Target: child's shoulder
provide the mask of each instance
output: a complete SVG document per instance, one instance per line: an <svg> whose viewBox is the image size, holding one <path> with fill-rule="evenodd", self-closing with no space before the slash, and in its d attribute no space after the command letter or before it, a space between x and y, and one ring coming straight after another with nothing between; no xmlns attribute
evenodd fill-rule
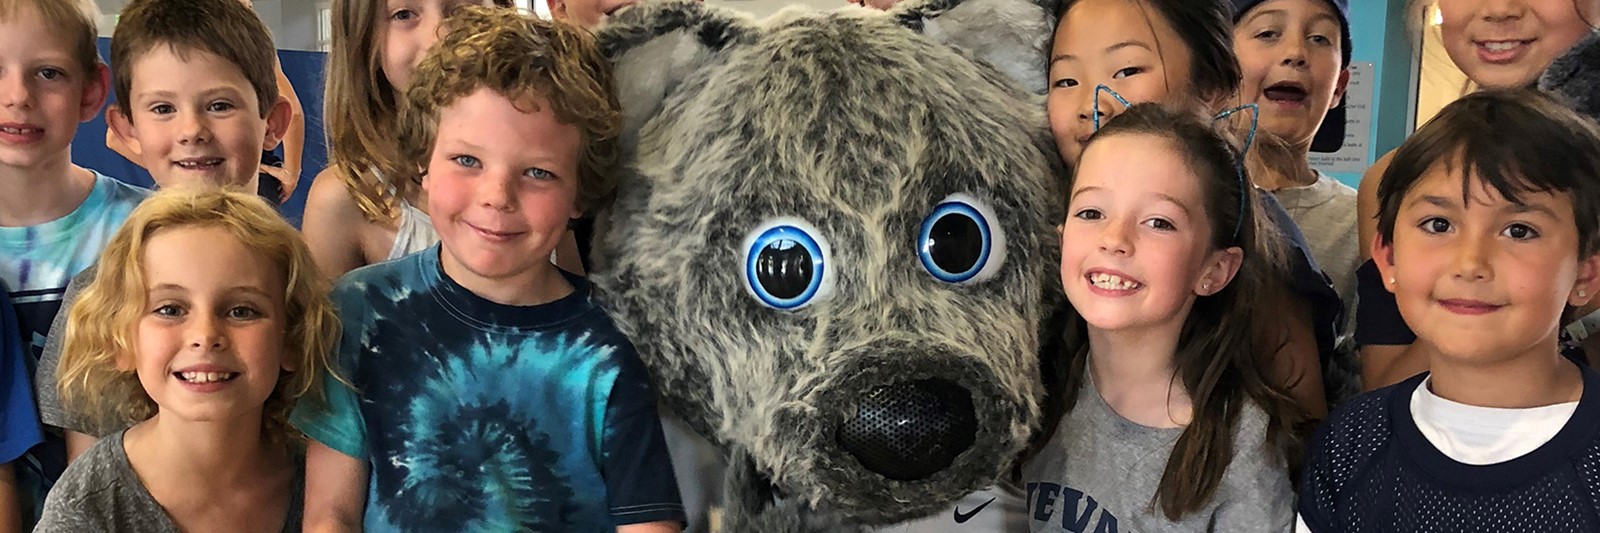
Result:
<svg viewBox="0 0 1600 533"><path fill-rule="evenodd" d="M1368 440L1389 433L1392 410L1397 395L1403 400L1407 399L1410 392L1414 391L1426 375L1420 374L1401 382L1355 396L1334 409L1320 425L1314 440L1315 445L1334 443L1351 443Z"/></svg>
<svg viewBox="0 0 1600 533"><path fill-rule="evenodd" d="M109 206L136 205L151 195L153 191L90 169L96 180L95 188L104 192L104 204Z"/></svg>
<svg viewBox="0 0 1600 533"><path fill-rule="evenodd" d="M74 500L95 499L97 494L117 490L127 483L123 472L131 470L124 447L123 432L115 432L97 440L65 469L61 477L52 489L52 495Z"/></svg>

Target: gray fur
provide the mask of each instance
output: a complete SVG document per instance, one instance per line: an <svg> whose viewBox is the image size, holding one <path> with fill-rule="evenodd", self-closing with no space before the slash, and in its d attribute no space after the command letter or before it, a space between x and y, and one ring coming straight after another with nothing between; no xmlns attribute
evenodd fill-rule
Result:
<svg viewBox="0 0 1600 533"><path fill-rule="evenodd" d="M1565 100L1574 110L1592 119L1600 120L1600 32L1592 32L1586 38L1580 41L1572 48L1548 67L1539 81L1539 87Z"/></svg>
<svg viewBox="0 0 1600 533"><path fill-rule="evenodd" d="M1004 473L1039 421L1038 334L1055 269L1055 236L1063 179L1040 97L1017 85L1020 78L1044 79L1043 49L1037 39L1014 37L1021 30L1048 37L1048 11L1027 0L967 0L1005 15L982 23L957 0L930 0L886 14L853 7L828 14L789 9L761 23L690 0L644 4L620 13L599 33L602 46L615 61L628 123L626 161L614 205L600 215L594 253L596 291L650 367L663 403L730 455L728 531L833 531L851 525L892 523L938 511ZM979 423L976 442L949 467L920 482L895 481L867 470L835 442L836 423L855 409L857 400L877 386L931 377L945 378L970 390ZM778 216L801 218L818 228L831 245L835 287L831 298L795 312L764 307L744 289L741 243L762 222ZM970 285L947 285L922 269L914 245L921 221L942 198L966 193L992 206L1007 240L1007 260L994 278Z"/></svg>

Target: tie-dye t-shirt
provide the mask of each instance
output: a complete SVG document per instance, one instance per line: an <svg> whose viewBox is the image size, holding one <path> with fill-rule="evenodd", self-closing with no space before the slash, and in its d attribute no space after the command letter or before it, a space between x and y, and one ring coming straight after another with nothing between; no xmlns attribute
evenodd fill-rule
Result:
<svg viewBox="0 0 1600 533"><path fill-rule="evenodd" d="M46 223L22 227L0 227L0 277L10 289L10 296L17 313L24 343L31 346L30 372L41 353L48 330L59 308L65 288L73 276L96 261L105 245L134 209L151 192L95 172L95 184L87 198L68 215Z"/></svg>
<svg viewBox="0 0 1600 533"><path fill-rule="evenodd" d="M34 375L52 321L60 308L66 287L73 276L96 261L102 249L133 210L150 192L95 172L95 183L90 193L78 207L64 217L38 225L19 227L0 227L0 280L8 288L24 353L27 375ZM30 524L37 519L45 494L66 467L65 442L58 432L46 432L44 443L35 447L16 463L16 474L23 493L24 523Z"/></svg>
<svg viewBox="0 0 1600 533"><path fill-rule="evenodd" d="M569 275L574 292L554 302L530 307L505 306L480 298L442 274L437 246L404 258L359 269L342 278L332 294L345 330L339 348L339 370L360 392L326 379L327 407L302 402L292 420L309 438L368 464L370 474L364 521L366 531L612 531L619 525L657 521L682 521L684 516L647 374L634 349L592 300L586 281Z"/></svg>

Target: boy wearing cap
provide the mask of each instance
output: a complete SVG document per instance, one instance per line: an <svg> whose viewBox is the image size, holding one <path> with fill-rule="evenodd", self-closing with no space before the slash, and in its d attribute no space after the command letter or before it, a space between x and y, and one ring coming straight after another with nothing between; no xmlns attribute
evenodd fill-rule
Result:
<svg viewBox="0 0 1600 533"><path fill-rule="evenodd" d="M1243 74L1241 89L1242 100L1260 106L1260 128L1283 142L1278 143L1285 153L1272 158L1276 168L1252 172L1251 176L1258 186L1271 191L1302 230L1315 261L1330 278L1345 307L1345 316L1352 316L1356 289L1355 272L1361 260L1356 211L1357 191L1311 168L1308 153L1337 151L1345 137L1343 99L1350 74L1351 55L1347 0L1234 0L1234 46ZM1275 143L1260 143L1265 148Z"/></svg>

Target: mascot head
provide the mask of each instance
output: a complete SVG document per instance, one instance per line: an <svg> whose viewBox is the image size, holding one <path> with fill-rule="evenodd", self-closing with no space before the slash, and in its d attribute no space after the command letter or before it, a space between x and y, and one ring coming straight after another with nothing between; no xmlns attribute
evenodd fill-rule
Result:
<svg viewBox="0 0 1600 533"><path fill-rule="evenodd" d="M626 123L623 171L614 203L599 217L593 277L598 293L650 368L663 403L730 456L730 477L744 476L759 499L787 501L852 523L883 524L931 513L1002 475L1037 424L1039 332L1053 278L1063 175L1043 111L1046 53L1052 25L1050 6L1027 0L929 0L882 12L853 7L829 13L786 10L761 23L692 1L641 4L614 16L598 37L616 69Z"/></svg>

